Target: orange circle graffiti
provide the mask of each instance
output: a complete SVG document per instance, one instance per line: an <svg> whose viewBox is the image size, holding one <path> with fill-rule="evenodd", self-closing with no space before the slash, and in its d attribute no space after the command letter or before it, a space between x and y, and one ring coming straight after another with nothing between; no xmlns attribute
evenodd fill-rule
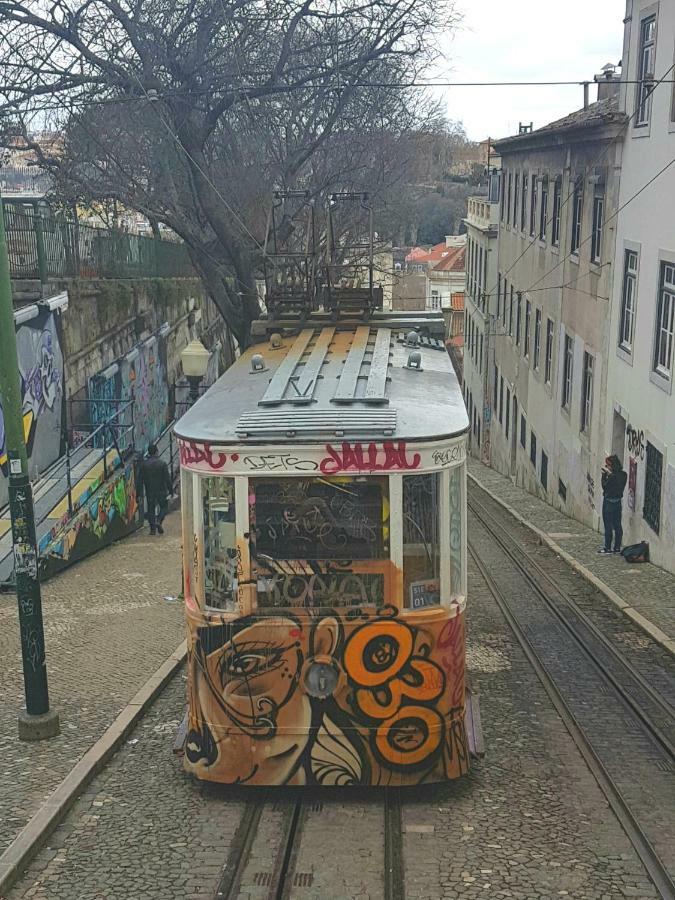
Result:
<svg viewBox="0 0 675 900"><path fill-rule="evenodd" d="M413 653L413 637L411 631L400 623L392 621L380 621L362 626L352 635L347 643L344 653L344 666L350 678L356 683L365 687L374 687L383 684L393 678L407 663Z"/></svg>
<svg viewBox="0 0 675 900"><path fill-rule="evenodd" d="M380 725L376 732L375 741L376 749L384 762L394 765L412 766L422 762L439 748L443 735L443 718L434 710L427 707L405 706L395 716Z"/></svg>
<svg viewBox="0 0 675 900"><path fill-rule="evenodd" d="M413 657L409 665L410 670L415 671L420 679L418 684L413 684L402 678L396 678L388 685L390 700L382 703L376 692L360 689L356 691L356 700L363 713L371 718L385 719L394 715L401 706L403 698L408 698L415 701L430 702L438 698L443 691L444 683L444 675L433 662Z"/></svg>

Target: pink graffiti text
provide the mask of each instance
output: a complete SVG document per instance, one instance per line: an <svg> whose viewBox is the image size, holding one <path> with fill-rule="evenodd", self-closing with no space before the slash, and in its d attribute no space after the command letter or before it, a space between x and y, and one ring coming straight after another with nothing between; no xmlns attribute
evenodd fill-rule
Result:
<svg viewBox="0 0 675 900"><path fill-rule="evenodd" d="M405 442L385 442L380 446L374 443L367 444L343 442L338 450L330 444L326 444L326 455L320 463L320 471L326 475L331 475L346 471L363 471L370 472L415 469L419 467L421 458L419 453L413 453L409 459Z"/></svg>
<svg viewBox="0 0 675 900"><path fill-rule="evenodd" d="M221 470L229 458L226 453L219 451L213 451L208 444L189 441L180 441L180 464L186 466L200 464L204 464L210 469L216 471ZM236 462L239 458L238 454L234 453L229 457L232 462Z"/></svg>

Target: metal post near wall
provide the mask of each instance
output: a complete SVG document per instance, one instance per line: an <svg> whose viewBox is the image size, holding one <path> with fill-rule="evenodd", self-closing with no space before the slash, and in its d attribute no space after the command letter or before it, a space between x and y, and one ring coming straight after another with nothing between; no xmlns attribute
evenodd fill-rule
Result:
<svg viewBox="0 0 675 900"><path fill-rule="evenodd" d="M19 738L25 740L39 740L55 736L60 732L59 714L50 708L49 701L40 587L38 575L38 558L32 490L28 474L27 454L24 438L18 361L2 200L0 198L0 397L2 401L9 474L9 496L13 546L26 704L26 711L19 714L18 723Z"/></svg>
<svg viewBox="0 0 675 900"><path fill-rule="evenodd" d="M38 203L33 203L33 218L36 240L37 260L38 264L39 280L43 286L48 282L48 271L44 235L44 225L40 209Z"/></svg>

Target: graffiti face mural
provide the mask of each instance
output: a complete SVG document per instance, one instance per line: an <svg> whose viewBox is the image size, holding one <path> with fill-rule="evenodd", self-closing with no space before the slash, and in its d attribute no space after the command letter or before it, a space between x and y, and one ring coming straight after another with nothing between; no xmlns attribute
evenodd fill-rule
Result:
<svg viewBox="0 0 675 900"><path fill-rule="evenodd" d="M311 613L295 610L246 617L226 623L191 627L189 654L190 715L185 760L186 768L201 778L233 784L399 785L443 780L459 776L468 770L468 754L464 722L464 632L461 612L450 618L440 610L416 616L414 626L401 618L393 607L352 607Z"/></svg>
<svg viewBox="0 0 675 900"><path fill-rule="evenodd" d="M63 358L54 314L45 310L33 319L17 328L16 336L21 385L25 437L29 456L29 467L31 471L42 471L54 462L61 454L63 405ZM3 414L0 406L0 507L7 501L5 434Z"/></svg>

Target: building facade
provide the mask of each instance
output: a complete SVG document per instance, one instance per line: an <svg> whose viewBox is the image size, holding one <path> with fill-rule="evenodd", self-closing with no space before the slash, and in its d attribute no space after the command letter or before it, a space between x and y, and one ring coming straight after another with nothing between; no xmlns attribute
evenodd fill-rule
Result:
<svg viewBox="0 0 675 900"><path fill-rule="evenodd" d="M502 160L498 268L489 404L491 412L490 445L491 465L566 513L597 528L602 506L600 475L605 453L605 383L607 367L609 312L615 232L607 211L617 209L621 143L626 117L618 108L617 98L609 96L547 126L494 143Z"/></svg>
<svg viewBox="0 0 675 900"><path fill-rule="evenodd" d="M471 454L489 465L491 456L490 447L491 410L489 384L490 361L494 361L494 353L490 349L496 309L496 289L498 270L498 196L492 200L488 197L476 197L468 199L468 213L465 222L467 231L466 282L464 336L463 390L471 427L469 445Z"/></svg>
<svg viewBox="0 0 675 900"><path fill-rule="evenodd" d="M675 35L675 4L664 0L627 0L620 109L629 116L623 146L619 211L616 221L616 252L611 317L608 329L608 386L606 402L606 449L621 457L629 477L624 506L624 543L648 540L652 561L675 572L675 399L673 395L675 323L675 232L672 209L675 187L675 91L672 72Z"/></svg>

